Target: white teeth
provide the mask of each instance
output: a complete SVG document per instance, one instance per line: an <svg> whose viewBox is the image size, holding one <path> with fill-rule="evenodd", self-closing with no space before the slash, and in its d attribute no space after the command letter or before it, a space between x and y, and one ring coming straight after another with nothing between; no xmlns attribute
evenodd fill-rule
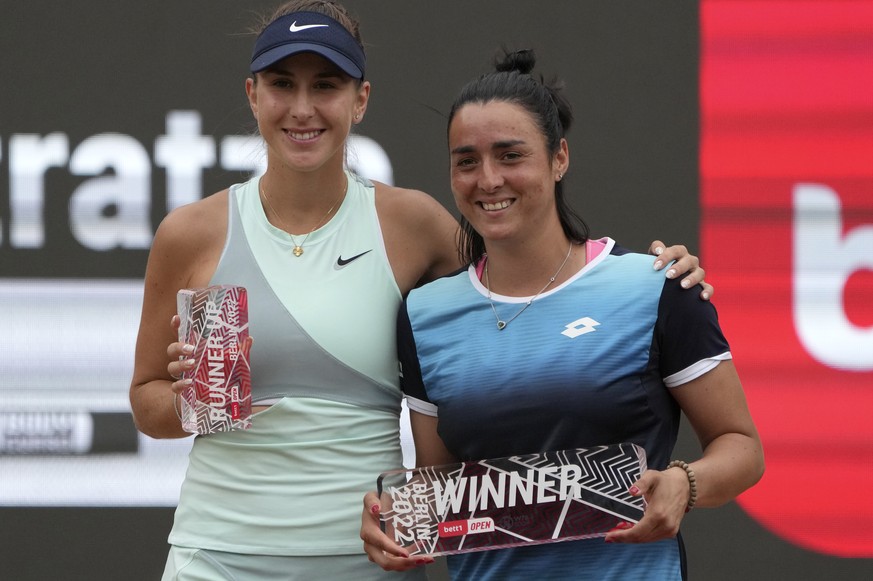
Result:
<svg viewBox="0 0 873 581"><path fill-rule="evenodd" d="M304 133L296 133L292 132L290 133L293 138L299 140L306 140L314 138L320 134L320 131L312 131Z"/></svg>
<svg viewBox="0 0 873 581"><path fill-rule="evenodd" d="M509 200L505 200L500 202L494 203L490 203L482 202L482 207L488 211L492 211L504 209L510 206L512 202Z"/></svg>

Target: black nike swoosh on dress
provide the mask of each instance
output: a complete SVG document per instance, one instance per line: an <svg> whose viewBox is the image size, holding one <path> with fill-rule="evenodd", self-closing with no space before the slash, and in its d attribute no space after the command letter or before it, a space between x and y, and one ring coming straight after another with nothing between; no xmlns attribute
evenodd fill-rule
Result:
<svg viewBox="0 0 873 581"><path fill-rule="evenodd" d="M366 251L351 257L345 260L341 255L338 257L336 265L339 267L345 266L364 255L372 251L372 249Z"/></svg>

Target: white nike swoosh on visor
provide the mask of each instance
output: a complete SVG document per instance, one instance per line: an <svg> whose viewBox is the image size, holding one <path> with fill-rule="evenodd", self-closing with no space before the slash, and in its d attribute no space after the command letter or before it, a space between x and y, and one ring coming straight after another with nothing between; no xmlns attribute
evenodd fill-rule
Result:
<svg viewBox="0 0 873 581"><path fill-rule="evenodd" d="M297 32L312 28L321 27L327 27L330 25L324 24L320 24L304 25L298 26L295 20L289 28L290 32Z"/></svg>

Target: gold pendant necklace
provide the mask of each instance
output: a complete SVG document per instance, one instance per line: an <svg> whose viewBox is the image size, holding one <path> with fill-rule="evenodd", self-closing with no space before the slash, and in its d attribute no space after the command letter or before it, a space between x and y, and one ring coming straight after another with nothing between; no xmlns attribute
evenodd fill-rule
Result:
<svg viewBox="0 0 873 581"><path fill-rule="evenodd" d="M268 198L262 185L259 189L260 195L266 204L280 223L282 230L286 232L294 245L292 252L295 257L300 257L304 252L303 245L311 234L322 226L344 196L348 188L348 178L346 178L346 186L344 190L327 212L316 225L313 229L308 232L299 244L285 225L278 213L273 207Z"/></svg>
<svg viewBox="0 0 873 581"><path fill-rule="evenodd" d="M490 279L488 273L488 261L486 256L484 273L486 281L487 296L492 311L495 317L497 324L497 330L503 330L511 322L523 313L539 295L543 293L556 279L564 267L568 260L572 251L573 244L571 240L567 254L556 272L548 281L534 296L527 300L523 307L509 319L504 321L499 316L492 300L492 294L490 288Z"/></svg>

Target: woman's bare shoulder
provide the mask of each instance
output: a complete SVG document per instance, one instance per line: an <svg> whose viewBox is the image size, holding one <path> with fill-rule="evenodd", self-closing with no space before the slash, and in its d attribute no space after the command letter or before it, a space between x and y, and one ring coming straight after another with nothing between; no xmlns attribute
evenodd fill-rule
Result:
<svg viewBox="0 0 873 581"><path fill-rule="evenodd" d="M441 203L423 191L403 188L376 183L376 205L391 264L399 281L408 283L408 289L401 285L404 292L413 286L450 272L458 267L457 239L458 223Z"/></svg>
<svg viewBox="0 0 873 581"><path fill-rule="evenodd" d="M375 186L377 208L381 214L388 214L392 217L402 219L404 223L433 220L434 218L454 220L442 204L426 192L419 190L399 187L378 182L373 182Z"/></svg>
<svg viewBox="0 0 873 581"><path fill-rule="evenodd" d="M210 241L219 240L223 241L226 235L228 216L228 190L225 189L195 202L181 206L169 212L161 222L157 230L155 238L156 243L166 242L172 244L195 244L199 246Z"/></svg>
<svg viewBox="0 0 873 581"><path fill-rule="evenodd" d="M203 286L209 281L219 261L226 242L228 218L227 206L228 202L227 189L196 202L174 209L163 219L156 232L150 252L147 270L147 279L167 288Z"/></svg>

